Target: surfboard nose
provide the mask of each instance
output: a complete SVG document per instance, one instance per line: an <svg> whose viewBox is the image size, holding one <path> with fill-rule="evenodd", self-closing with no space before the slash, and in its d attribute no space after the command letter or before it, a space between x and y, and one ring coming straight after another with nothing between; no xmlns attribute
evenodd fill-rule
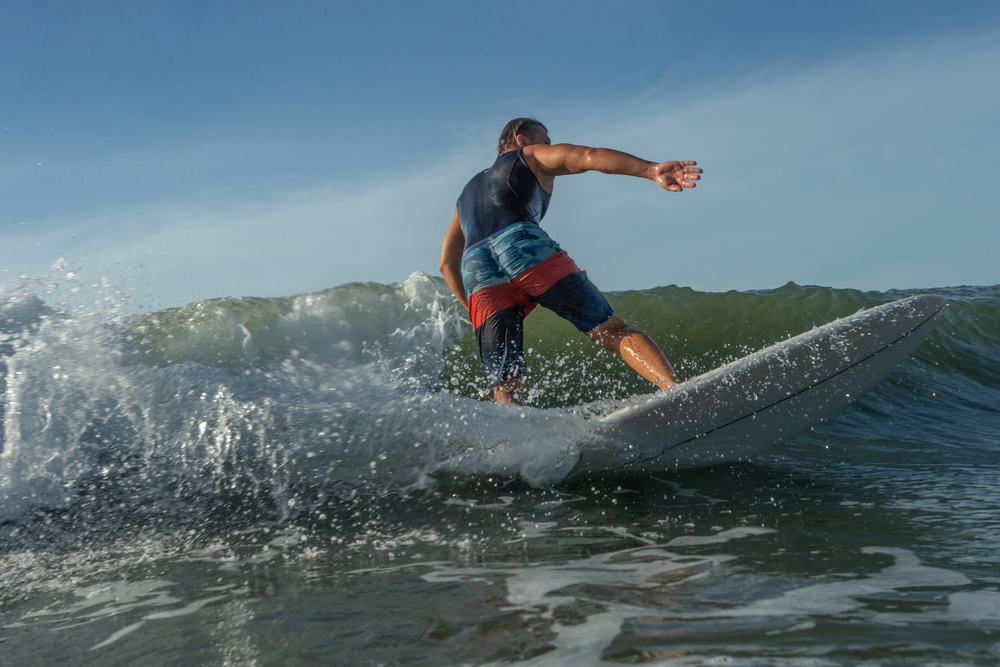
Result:
<svg viewBox="0 0 1000 667"><path fill-rule="evenodd" d="M929 318L933 318L941 312L947 302L945 297L938 295L917 295L897 302L902 306L909 307L913 320L925 320Z"/></svg>
<svg viewBox="0 0 1000 667"><path fill-rule="evenodd" d="M921 303L938 310L946 304L946 298L939 295L918 295L920 296L911 297Z"/></svg>

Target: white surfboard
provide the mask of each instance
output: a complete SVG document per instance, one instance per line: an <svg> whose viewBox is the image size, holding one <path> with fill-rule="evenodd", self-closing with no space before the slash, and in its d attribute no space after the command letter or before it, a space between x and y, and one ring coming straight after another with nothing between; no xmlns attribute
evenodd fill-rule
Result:
<svg viewBox="0 0 1000 667"><path fill-rule="evenodd" d="M648 471L699 467L745 460L786 441L836 413L887 377L927 336L946 303L941 296L916 296L878 306L814 329L655 394L644 401L596 420L594 438L583 447L580 460L566 479L617 471Z"/></svg>

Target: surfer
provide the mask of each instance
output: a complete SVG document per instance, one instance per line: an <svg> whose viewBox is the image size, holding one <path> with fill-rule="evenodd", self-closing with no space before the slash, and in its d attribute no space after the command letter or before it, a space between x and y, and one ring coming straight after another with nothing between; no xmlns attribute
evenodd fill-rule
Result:
<svg viewBox="0 0 1000 667"><path fill-rule="evenodd" d="M538 303L571 322L590 339L621 356L630 367L661 389L679 381L671 365L656 343L649 336L616 317L606 299L574 262L539 226L548 206L555 177L592 171L648 178L672 193L694 188L701 172L694 161L649 162L619 151L568 144L551 145L546 126L532 118L516 118L505 125L498 142L498 158L492 167L474 176L464 188L442 246L440 270L445 281L468 312L477 337L480 355L497 403L524 404L526 393L526 368L523 352L523 319Z"/></svg>

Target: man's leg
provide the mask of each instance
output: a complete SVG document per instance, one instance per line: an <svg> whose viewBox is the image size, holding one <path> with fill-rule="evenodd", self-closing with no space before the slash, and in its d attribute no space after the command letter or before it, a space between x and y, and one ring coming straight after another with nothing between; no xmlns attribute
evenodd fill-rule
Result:
<svg viewBox="0 0 1000 667"><path fill-rule="evenodd" d="M615 315L602 324L584 333L592 340L606 348L620 354L624 361L640 375L662 389L666 388L679 381L670 363L656 343L646 334L628 325Z"/></svg>
<svg viewBox="0 0 1000 667"><path fill-rule="evenodd" d="M655 342L644 333L631 327L614 315L606 299L587 277L584 272L578 272L560 279L534 299L543 306L572 323L592 340L621 355L625 362L642 376L660 388L666 388L677 382L678 378L669 362Z"/></svg>
<svg viewBox="0 0 1000 667"><path fill-rule="evenodd" d="M525 315L524 306L518 305L507 308L492 315L483 322L476 330L481 359L483 363L487 378L494 390L494 401L498 403L524 405L526 398L526 368L523 351L523 322Z"/></svg>

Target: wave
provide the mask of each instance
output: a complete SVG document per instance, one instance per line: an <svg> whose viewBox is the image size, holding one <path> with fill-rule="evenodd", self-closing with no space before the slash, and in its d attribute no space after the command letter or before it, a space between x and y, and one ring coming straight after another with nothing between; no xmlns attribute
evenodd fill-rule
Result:
<svg viewBox="0 0 1000 667"><path fill-rule="evenodd" d="M439 279L417 273L399 284L358 283L289 298L217 298L161 311L123 317L116 308L55 308L27 289L0 293L0 380L3 435L0 457L0 521L14 522L35 512L96 516L127 510L140 521L257 521L263 516L280 520L338 499L425 487L438 475L519 477L536 486L555 483L567 473L588 436L587 419L651 389L616 358L592 345L569 325L543 310L526 322L527 359L532 385L527 409L491 405L466 315ZM832 422L829 432L847 437L896 437L899 423L922 424L922 435L944 445L997 443L1000 379L993 371L1000 361L1000 286L868 292L788 284L778 289L714 294L673 286L608 295L616 313L658 339L682 377L694 376L792 335L877 304L917 293L941 293L950 303L930 338L882 387Z"/></svg>

